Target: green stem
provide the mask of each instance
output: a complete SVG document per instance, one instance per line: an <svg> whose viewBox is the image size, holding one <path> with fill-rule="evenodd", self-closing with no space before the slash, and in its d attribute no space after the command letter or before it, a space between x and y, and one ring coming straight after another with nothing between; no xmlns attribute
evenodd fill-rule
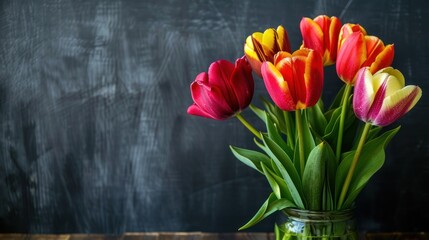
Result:
<svg viewBox="0 0 429 240"><path fill-rule="evenodd" d="M287 137L287 142L289 146L293 149L294 149L294 139L292 134L291 121L289 112L285 111L283 111L283 113L285 121Z"/></svg>
<svg viewBox="0 0 429 240"><path fill-rule="evenodd" d="M355 154L345 180L340 196L338 204L337 209L341 209L342 205L343 204L354 173L356 167L361 153L365 142L371 127L371 123L366 123L363 131L358 144Z"/></svg>
<svg viewBox="0 0 429 240"><path fill-rule="evenodd" d="M303 136L304 136L303 132L302 119L301 110L297 110L295 111L296 115L296 125L298 133L299 149L300 164L301 176L303 176L304 169L305 165L304 144L304 141Z"/></svg>
<svg viewBox="0 0 429 240"><path fill-rule="evenodd" d="M336 152L336 159L338 163L340 161L342 146L343 137L344 127L345 118L347 113L347 107L348 99L350 95L352 87L352 85L351 84L347 84L343 94L342 101L342 106L340 118L339 128L337 141Z"/></svg>
<svg viewBox="0 0 429 240"><path fill-rule="evenodd" d="M262 140L261 133L257 130L245 119L244 118L240 113L238 113L235 115L238 120L240 120L241 123L251 132L258 138Z"/></svg>

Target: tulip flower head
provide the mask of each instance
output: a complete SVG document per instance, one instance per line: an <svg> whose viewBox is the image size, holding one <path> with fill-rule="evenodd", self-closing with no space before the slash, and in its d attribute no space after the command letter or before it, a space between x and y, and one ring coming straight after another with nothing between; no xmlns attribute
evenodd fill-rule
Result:
<svg viewBox="0 0 429 240"><path fill-rule="evenodd" d="M187 110L188 114L200 116L217 120L222 120L233 116L238 113L249 105L253 96L254 88L254 84L252 74L252 69L244 56L236 60L235 64L225 60L220 60L213 63L210 66L207 74L206 72L200 73L190 87L192 98L194 102Z"/></svg>
<svg viewBox="0 0 429 240"><path fill-rule="evenodd" d="M350 35L355 32L361 32L364 36L368 34L367 33L365 29L360 25L358 24L346 23L341 27L338 38L338 49L341 47L345 39Z"/></svg>
<svg viewBox="0 0 429 240"><path fill-rule="evenodd" d="M421 97L422 93L421 89L417 86L410 85L405 87L405 79L401 72L390 67L382 69L373 75L371 72L369 66L364 68L360 69L357 75L353 99L353 108L356 116L364 122L369 122L373 125L380 126L386 126L392 123L412 109Z"/></svg>
<svg viewBox="0 0 429 240"><path fill-rule="evenodd" d="M247 58L250 64L257 75L261 76L261 66L264 61L268 61L273 62L274 56L277 52L282 51L291 52L290 44L288 36L286 30L282 26L278 26L277 29L271 28L264 31L264 33L256 32L251 35L247 37L244 47L244 51Z"/></svg>
<svg viewBox="0 0 429 240"><path fill-rule="evenodd" d="M338 38L341 27L341 21L336 17L329 17L325 15L320 15L313 20L305 17L301 19L300 26L301 32L303 39L303 44L300 48L309 48L314 50L320 53L323 58L323 62L325 66L331 65L335 63L337 56Z"/></svg>
<svg viewBox="0 0 429 240"><path fill-rule="evenodd" d="M356 31L351 33L344 29L341 31L343 36L347 36L344 39L340 38L336 67L337 74L341 80L348 84L353 85L358 71L363 67L370 67L371 73L374 73L381 69L389 66L392 64L394 55L394 49L393 44L385 45L380 39L374 36L369 36L364 33L360 27L354 27Z"/></svg>
<svg viewBox="0 0 429 240"><path fill-rule="evenodd" d="M261 71L265 85L270 96L277 106L283 110L288 111L294 111L298 109L304 109L312 106L316 104L320 97L322 92L324 75L323 74L323 64L321 55L315 51L310 49L300 49L291 54L287 52L280 52L275 55L273 63L267 61L262 64Z"/></svg>

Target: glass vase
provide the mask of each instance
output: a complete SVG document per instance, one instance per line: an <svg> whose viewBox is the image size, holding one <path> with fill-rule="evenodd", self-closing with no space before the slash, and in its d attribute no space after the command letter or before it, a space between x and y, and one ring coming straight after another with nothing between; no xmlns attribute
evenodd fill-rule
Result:
<svg viewBox="0 0 429 240"><path fill-rule="evenodd" d="M294 209L286 209L284 212L286 218L277 225L275 229L276 240L316 240L314 239L323 240L358 240L358 234L356 228L355 220L353 211L352 209L337 211L314 211Z"/></svg>

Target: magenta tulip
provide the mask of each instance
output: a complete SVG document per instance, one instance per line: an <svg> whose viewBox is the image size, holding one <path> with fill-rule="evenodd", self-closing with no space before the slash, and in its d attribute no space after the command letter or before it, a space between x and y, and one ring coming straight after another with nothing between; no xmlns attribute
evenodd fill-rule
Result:
<svg viewBox="0 0 429 240"><path fill-rule="evenodd" d="M219 60L211 64L208 70L208 73L204 72L199 74L190 86L192 98L194 102L187 110L188 114L219 120L223 120L233 116L238 113L249 105L253 96L254 88L254 83L252 75L252 69L245 57L243 57L236 60L235 64L225 60Z"/></svg>
<svg viewBox="0 0 429 240"><path fill-rule="evenodd" d="M415 106L422 94L421 89L417 86L410 85L405 87L405 79L401 72L390 67L385 68L380 70L373 75L368 66L359 70L357 74L353 99L353 108L356 116L363 121L371 123L372 125L383 126L389 125L405 114Z"/></svg>

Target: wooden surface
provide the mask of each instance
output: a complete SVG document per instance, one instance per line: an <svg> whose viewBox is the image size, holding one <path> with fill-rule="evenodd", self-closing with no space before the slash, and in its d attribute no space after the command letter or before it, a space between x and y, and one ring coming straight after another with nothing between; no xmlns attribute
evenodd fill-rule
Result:
<svg viewBox="0 0 429 240"><path fill-rule="evenodd" d="M42 234L44 235L35 235L13 234L0 234L0 240L12 240L16 239L21 240L27 239L32 240L104 240L223 240L274 240L274 237L272 233L201 233L203 232L181 233L165 232L161 233L155 232L153 233L126 233L122 235L102 235L92 234L50 235Z"/></svg>
<svg viewBox="0 0 429 240"><path fill-rule="evenodd" d="M274 235L271 233L211 233L195 232L189 233L185 232L181 233L167 232L154 232L152 233L126 233L122 235L89 234L60 234L56 235L52 234L33 234L29 235L25 234L0 234L0 240L274 240ZM369 233L361 235L362 240L425 240L429 239L429 234L421 232L423 233Z"/></svg>

